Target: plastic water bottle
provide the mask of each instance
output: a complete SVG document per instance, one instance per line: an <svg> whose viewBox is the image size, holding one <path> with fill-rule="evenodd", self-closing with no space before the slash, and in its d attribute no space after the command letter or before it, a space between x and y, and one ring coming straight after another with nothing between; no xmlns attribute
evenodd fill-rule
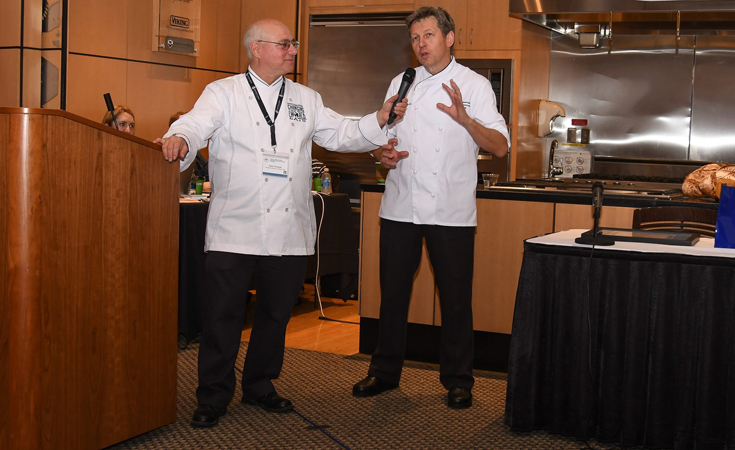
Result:
<svg viewBox="0 0 735 450"><path fill-rule="evenodd" d="M323 174L322 173L321 186L321 192L324 194L328 195L332 193L331 176L328 168L325 168Z"/></svg>

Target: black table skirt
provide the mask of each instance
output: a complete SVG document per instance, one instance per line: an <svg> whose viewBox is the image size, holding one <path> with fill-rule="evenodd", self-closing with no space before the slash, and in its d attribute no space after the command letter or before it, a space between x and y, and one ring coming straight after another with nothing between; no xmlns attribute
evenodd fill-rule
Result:
<svg viewBox="0 0 735 450"><path fill-rule="evenodd" d="M735 263L732 259L635 253L595 249L591 260L589 249L526 243L516 301L510 353L505 421L514 431L544 429L581 439L593 437L601 441L619 442L624 447L642 445L649 448L704 449L735 448Z"/></svg>
<svg viewBox="0 0 735 450"><path fill-rule="evenodd" d="M201 331L203 323L203 314L201 302L205 294L205 283L204 268L205 254L204 250L206 222L209 203L180 203L179 237L178 320L179 333L183 334L187 342L197 337Z"/></svg>

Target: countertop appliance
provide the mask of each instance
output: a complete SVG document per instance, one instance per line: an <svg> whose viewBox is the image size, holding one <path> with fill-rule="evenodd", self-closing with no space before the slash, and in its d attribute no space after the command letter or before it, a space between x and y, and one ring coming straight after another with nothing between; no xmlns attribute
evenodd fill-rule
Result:
<svg viewBox="0 0 735 450"><path fill-rule="evenodd" d="M573 191L591 191L593 183L597 181L602 182L607 193L617 195L638 195L655 196L661 199L678 199L684 197L681 190L683 181L687 174L700 167L709 163L708 161L683 161L658 159L624 158L597 156L593 158L593 173L576 174L569 178L558 177L535 179L519 179L513 182L499 183L500 187L568 190Z"/></svg>
<svg viewBox="0 0 735 450"><path fill-rule="evenodd" d="M598 181L602 182L606 192L618 194L631 194L665 196L669 198L677 198L682 197L681 188L682 182L670 179L661 179L641 177L637 179L614 179L598 174L583 174L568 178L553 178L517 180L513 182L502 183L503 186L518 187L524 187L578 191L591 191L593 183Z"/></svg>

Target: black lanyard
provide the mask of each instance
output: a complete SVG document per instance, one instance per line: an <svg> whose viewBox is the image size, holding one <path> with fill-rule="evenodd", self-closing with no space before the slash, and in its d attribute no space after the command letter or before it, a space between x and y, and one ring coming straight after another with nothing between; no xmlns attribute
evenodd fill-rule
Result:
<svg viewBox="0 0 735 450"><path fill-rule="evenodd" d="M275 120L277 119L284 95L285 91L285 79L282 81L282 85L279 92L279 96L275 107L274 118L271 120L257 89L248 71L246 75L247 80L255 96L265 120L270 127L271 139L271 145L275 151L276 145L276 141Z"/></svg>

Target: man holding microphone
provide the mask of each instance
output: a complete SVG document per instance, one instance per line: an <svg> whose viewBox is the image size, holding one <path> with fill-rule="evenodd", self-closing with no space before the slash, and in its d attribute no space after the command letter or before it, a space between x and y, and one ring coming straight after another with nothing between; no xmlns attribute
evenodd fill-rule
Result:
<svg viewBox="0 0 735 450"><path fill-rule="evenodd" d="M398 387L405 351L408 310L414 275L420 263L422 242L425 238L440 297L442 328L440 355L440 381L448 391L447 404L450 408L466 408L472 405L473 355L472 287L476 217L477 160L480 146L501 158L508 152L509 134L504 120L497 110L495 95L488 79L457 63L451 52L454 41L454 21L443 8L421 7L406 19L412 47L421 65L407 94L408 108L405 117L386 129L391 141L383 147L381 163L390 169L381 203L380 262L381 297L378 344L372 358L367 377L353 386L353 396L368 397ZM400 75L392 81L387 96L391 98L399 89L404 76Z"/></svg>

